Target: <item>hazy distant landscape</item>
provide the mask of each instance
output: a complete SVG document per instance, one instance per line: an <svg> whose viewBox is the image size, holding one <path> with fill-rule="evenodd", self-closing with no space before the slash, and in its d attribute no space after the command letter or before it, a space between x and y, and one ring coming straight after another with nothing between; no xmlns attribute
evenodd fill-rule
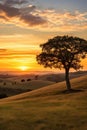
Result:
<svg viewBox="0 0 87 130"><path fill-rule="evenodd" d="M31 91L37 89L53 84L64 81L65 79L65 74L63 73L59 73L57 74L46 74L42 75L44 74L39 75L35 74L37 75L33 74L21 75L13 75L7 74L9 75L1 74L0 77L0 94L4 94L8 96L10 96L18 94L25 92ZM79 77L85 75L87 75L87 71L77 71L79 72L74 72L70 73L70 77L71 79L74 78Z"/></svg>

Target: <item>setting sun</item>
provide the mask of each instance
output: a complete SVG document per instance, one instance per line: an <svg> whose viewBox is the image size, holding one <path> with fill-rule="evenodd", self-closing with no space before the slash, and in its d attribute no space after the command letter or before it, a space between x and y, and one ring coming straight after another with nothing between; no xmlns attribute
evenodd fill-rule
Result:
<svg viewBox="0 0 87 130"><path fill-rule="evenodd" d="M26 66L20 66L20 68L19 66L20 70L24 71L28 70L28 67Z"/></svg>

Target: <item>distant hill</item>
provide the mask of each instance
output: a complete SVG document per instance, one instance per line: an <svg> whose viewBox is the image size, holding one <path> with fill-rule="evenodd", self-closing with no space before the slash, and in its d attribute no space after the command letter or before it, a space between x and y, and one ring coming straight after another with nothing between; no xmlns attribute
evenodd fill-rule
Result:
<svg viewBox="0 0 87 130"><path fill-rule="evenodd" d="M38 89L46 86L49 85L64 81L65 80L65 76L64 73L59 73L61 74L52 74L38 75L32 74L34 75L25 75L17 76L19 75L15 76L17 75L10 77L12 76L10 75L6 77L6 75L0 75L0 94L7 94L5 95L10 96L18 94L25 92L26 92L30 91L29 92L35 89ZM70 73L70 79L77 78L75 77L80 77L84 75L87 75L87 71L78 71L80 72L76 72Z"/></svg>
<svg viewBox="0 0 87 130"><path fill-rule="evenodd" d="M23 99L22 98L24 99L30 97L28 98L32 97L30 98L34 97L32 98L37 97L50 96L59 94L63 91L66 90L66 85L65 81L63 82L61 82L46 86L42 88L36 89L38 90L33 90L33 91L21 94L17 96L11 97L15 99L15 98L18 99L16 98L21 99L19 98ZM87 89L87 76L81 76L81 77L73 79L71 81L72 88L78 90L78 89L83 90Z"/></svg>
<svg viewBox="0 0 87 130"><path fill-rule="evenodd" d="M41 88L48 85L54 84L54 82L48 81L38 80L34 80L21 82L21 79L19 83L19 81L14 81L11 77L10 81L9 79L3 79L1 80L0 78L0 94L7 94L5 95L10 96L18 94L29 91L29 92L35 89Z"/></svg>
<svg viewBox="0 0 87 130"><path fill-rule="evenodd" d="M63 73L59 73L57 74L49 74L43 75L39 77L40 79L45 80L56 82L61 82L65 80L65 74ZM82 76L87 75L87 71L79 71L75 72L71 72L70 75L70 79L76 78Z"/></svg>

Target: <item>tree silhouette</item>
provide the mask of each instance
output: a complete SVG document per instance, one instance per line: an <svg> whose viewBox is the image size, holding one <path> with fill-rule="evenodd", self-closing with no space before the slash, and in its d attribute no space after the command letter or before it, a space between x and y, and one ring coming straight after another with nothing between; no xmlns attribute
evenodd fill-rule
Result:
<svg viewBox="0 0 87 130"><path fill-rule="evenodd" d="M27 79L27 81L31 81L31 79Z"/></svg>
<svg viewBox="0 0 87 130"><path fill-rule="evenodd" d="M81 63L80 65L81 59L82 59L86 57L87 51L87 41L83 39L77 37L69 36L57 36L53 38L48 40L46 43L40 45L41 49L42 47L42 51L39 55L38 54L36 58L39 65L40 64L44 66L45 67L56 68L63 69L61 68L65 69L65 74L66 86L68 91L72 90L71 87L70 81L69 78L69 74L70 68L72 68L76 70L80 69L81 67L82 69Z"/></svg>
<svg viewBox="0 0 87 130"><path fill-rule="evenodd" d="M35 80L38 80L38 77L40 76L36 75L35 76Z"/></svg>
<svg viewBox="0 0 87 130"><path fill-rule="evenodd" d="M24 78L23 80L22 78L21 82L25 82Z"/></svg>

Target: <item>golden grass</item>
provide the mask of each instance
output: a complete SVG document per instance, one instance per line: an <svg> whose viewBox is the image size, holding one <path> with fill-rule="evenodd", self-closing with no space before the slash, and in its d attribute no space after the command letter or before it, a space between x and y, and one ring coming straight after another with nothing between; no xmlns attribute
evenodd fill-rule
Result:
<svg viewBox="0 0 87 130"><path fill-rule="evenodd" d="M65 82L66 81L62 82L50 85L47 86L36 90L30 91L32 92L28 92L21 94L19 94L15 96L9 97L11 98L3 99L4 101L7 100L5 101L10 100L16 100L23 99L40 97L53 96L57 96L55 95L60 96L61 96L62 91L66 90L66 86ZM78 89L83 90L85 90L87 88L86 83L87 85L87 76L81 76L83 77L72 79L71 82L72 88L78 90ZM65 96L63 93L62 96ZM74 95L72 94L71 94L69 95Z"/></svg>
<svg viewBox="0 0 87 130"><path fill-rule="evenodd" d="M71 80L72 87L77 90L77 89L82 90L82 91L75 93L63 93L63 90L65 90L65 82L58 83L54 85L47 86L40 89L39 89L29 92L15 96L7 98L8 99L2 99L0 102L0 120L1 118L0 125L0 130L16 130L14 129L23 130L87 130L87 76L85 76Z"/></svg>

